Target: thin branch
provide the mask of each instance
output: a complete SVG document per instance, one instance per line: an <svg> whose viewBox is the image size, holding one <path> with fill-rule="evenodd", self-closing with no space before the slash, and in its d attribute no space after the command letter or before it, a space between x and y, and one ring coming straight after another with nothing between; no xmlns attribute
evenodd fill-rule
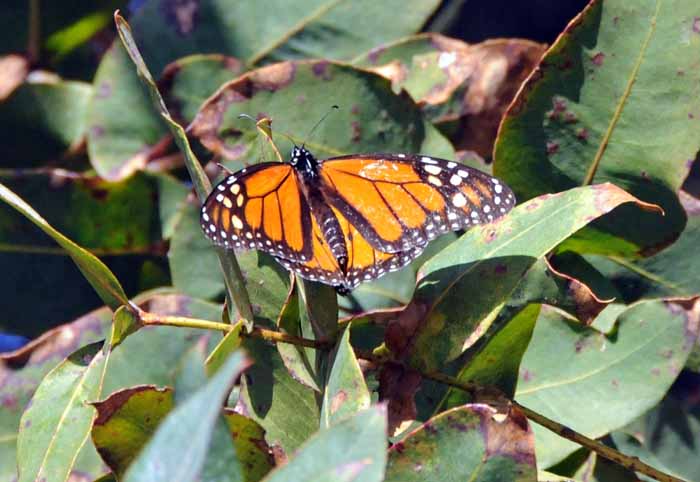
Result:
<svg viewBox="0 0 700 482"><path fill-rule="evenodd" d="M628 456L596 440L587 437L577 432L526 407L513 400L511 403L520 409L525 414L527 418L544 427L562 437L572 441L588 449L605 458L633 471L641 473L649 477L662 482L684 482L683 480L662 472L643 462L636 457Z"/></svg>
<svg viewBox="0 0 700 482"><path fill-rule="evenodd" d="M28 33L27 46L27 55L31 64L34 64L38 62L40 57L41 43L41 23L40 0L30 0L29 5Z"/></svg>
<svg viewBox="0 0 700 482"><path fill-rule="evenodd" d="M220 331L226 333L230 332L234 326L233 324L224 323L186 317L161 315L139 310L138 315L141 322L144 326L171 326ZM323 350L332 348L334 344L332 341L308 339L294 336L278 331L255 327L250 333L241 333L242 337L256 338L275 343L284 343L311 348Z"/></svg>

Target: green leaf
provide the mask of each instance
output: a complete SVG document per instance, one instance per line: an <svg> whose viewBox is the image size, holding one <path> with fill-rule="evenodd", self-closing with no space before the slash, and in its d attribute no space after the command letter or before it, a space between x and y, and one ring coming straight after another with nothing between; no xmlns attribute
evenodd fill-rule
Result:
<svg viewBox="0 0 700 482"><path fill-rule="evenodd" d="M350 342L350 327L349 323L338 342L333 363L323 395L323 401L321 411L321 427L326 428L335 425L341 421L363 410L369 408L371 400L365 380Z"/></svg>
<svg viewBox="0 0 700 482"><path fill-rule="evenodd" d="M137 331L142 326L138 316L126 306L122 306L116 310L113 317L113 325L112 336L110 342L110 346L113 348L120 344L130 335Z"/></svg>
<svg viewBox="0 0 700 482"><path fill-rule="evenodd" d="M97 258L88 251L79 246L56 230L30 206L13 192L0 183L0 198L22 214L43 231L54 239L61 247L67 251L85 277L105 303L114 310L124 304L128 303L128 299L117 279L107 267Z"/></svg>
<svg viewBox="0 0 700 482"><path fill-rule="evenodd" d="M519 312L485 344L485 346L471 357L457 375L457 379L464 382L473 382L485 387L494 387L500 390L508 397L512 397L515 393L521 361L530 341L535 324L540 311L540 305L534 304L526 306ZM462 390L450 388L441 405L444 408L452 408L471 401L468 393Z"/></svg>
<svg viewBox="0 0 700 482"><path fill-rule="evenodd" d="M596 218L624 203L634 202L649 209L627 193L609 183L569 190L563 193L537 198L517 207L499 221L470 229L465 235L432 258L421 268L418 285L414 299L404 312L404 330L398 340L392 341L390 348L399 353L403 350L400 346L413 336L415 349L410 361L429 371L434 370L458 356L484 332L507 301L511 293L527 270L539 259L569 236ZM413 335L416 313L425 320L417 334Z"/></svg>
<svg viewBox="0 0 700 482"><path fill-rule="evenodd" d="M649 1L630 3L624 0L611 0L603 2L590 2L584 11L571 22L545 55L540 66L526 82L504 118L495 149L495 174L511 186L519 198L528 199L543 193L561 191L579 185L604 182L614 182L642 200L658 204L666 211L666 218L659 218L652 214L634 214L628 207L620 210L567 243L572 250L605 254L632 255L649 254L672 242L683 229L685 218L676 195L700 146L695 117L700 110L700 98L696 94L700 80L700 72L694 67L700 59L700 37L693 29L697 9L694 0Z"/></svg>
<svg viewBox="0 0 700 482"><path fill-rule="evenodd" d="M316 373L314 368L309 360L308 354L316 355L313 352L297 345L284 343L277 343L276 346L280 356L290 375L300 383L320 393L321 391L316 380ZM294 336L301 336L299 297L297 293L297 284L295 283L284 305L277 321L277 325L280 331L287 333Z"/></svg>
<svg viewBox="0 0 700 482"><path fill-rule="evenodd" d="M628 423L653 406L661 399L682 368L697 337L697 327L681 306L672 302L648 301L633 305L618 317L616 330L608 336L568 319L553 309L543 309L522 363L516 398L519 403L592 438L597 438ZM559 461L576 449L577 445L536 426L537 456L539 465L546 468Z"/></svg>
<svg viewBox="0 0 700 482"><path fill-rule="evenodd" d="M85 113L92 91L92 86L83 82L65 81L39 83L25 83L16 89L9 98L0 103L0 131L5 139L12 140L12 149L6 149L0 162L0 166L12 168L24 168L37 166L40 162L59 157L68 150L77 148L86 131Z"/></svg>
<svg viewBox="0 0 700 482"><path fill-rule="evenodd" d="M286 465L273 471L264 481L269 482L279 482L295 480L312 480L316 481L331 480L343 480L363 482L382 481L386 462L386 409L382 404L360 412L352 417L329 428L321 430L304 444Z"/></svg>
<svg viewBox="0 0 700 482"><path fill-rule="evenodd" d="M235 379L246 367L248 363L242 353L238 352L231 356L209 382L169 414L126 472L125 481L195 481L202 469L213 431L221 412L221 408Z"/></svg>
<svg viewBox="0 0 700 482"><path fill-rule="evenodd" d="M72 469L80 450L87 440L94 415L93 409L87 405L88 401L96 399L100 395L108 357L103 350L103 343L99 342L87 346L74 353L50 372L46 376L35 392L31 404L22 416L17 444L17 463L19 470L19 482L40 480L53 481L65 481Z"/></svg>
<svg viewBox="0 0 700 482"><path fill-rule="evenodd" d="M187 124L193 120L201 104L222 85L243 73L243 66L239 60L219 54L201 54L188 56L177 60L166 66L158 83L163 94L164 100L174 118L182 120L183 124Z"/></svg>
<svg viewBox="0 0 700 482"><path fill-rule="evenodd" d="M700 265L700 261L695 253L700 242L700 201L681 191L681 200L685 208L688 220L685 230L674 244L656 255L640 260L630 260L619 257L604 258L592 255L587 257L595 265L604 271L604 273L620 291L627 302L643 299L652 299L666 297L690 297L700 295L700 280L697 275Z"/></svg>
<svg viewBox="0 0 700 482"><path fill-rule="evenodd" d="M88 151L91 163L101 177L114 181L124 178L145 167L151 152L160 141L164 139L167 132L166 126L151 106L148 94L135 73L133 65L122 44L117 41L104 56L96 72L94 81L95 91L88 107L87 115L88 133Z"/></svg>
<svg viewBox="0 0 700 482"><path fill-rule="evenodd" d="M279 446L284 453L290 454L319 428L319 412L314 391L294 380L287 370L276 348L262 341L246 337L243 343L244 348L256 362L242 377L240 398L236 407L236 411L254 420L265 429L267 443L272 446Z"/></svg>
<svg viewBox="0 0 700 482"><path fill-rule="evenodd" d="M251 154L257 134L255 124L238 118L241 113L256 115L264 113L272 118L274 129L290 134L297 144L304 142L319 158L361 152L425 152L437 157L452 158L455 153L447 141L428 123L424 121L417 105L406 95L393 94L389 81L375 74L348 65L319 61L303 62L286 62L257 69L225 85L204 104L188 130L208 148L227 159L236 159ZM338 92L348 92L343 96L341 109L329 116L316 130L312 139L303 138L314 123L309 119L320 119L338 99ZM290 152L291 142L285 139L278 143L281 152Z"/></svg>
<svg viewBox="0 0 700 482"><path fill-rule="evenodd" d="M104 461L117 476L121 478L142 447L147 443L161 421L172 410L173 404L172 390L168 388L160 389L151 385L143 385L115 392L103 401L92 403L98 413L91 432L93 442Z"/></svg>
<svg viewBox="0 0 700 482"><path fill-rule="evenodd" d="M241 344L241 332L243 328L243 323L241 319L238 322L234 323L232 329L227 333L210 353L205 362L206 373L211 376L218 371L230 354L239 348Z"/></svg>
<svg viewBox="0 0 700 482"><path fill-rule="evenodd" d="M502 480L527 482L536 480L536 473L534 437L524 415L512 407L507 414L499 413L495 409L483 404L471 404L451 409L436 416L390 448L386 476L386 482L401 481L442 481L447 476L452 480L487 481Z"/></svg>

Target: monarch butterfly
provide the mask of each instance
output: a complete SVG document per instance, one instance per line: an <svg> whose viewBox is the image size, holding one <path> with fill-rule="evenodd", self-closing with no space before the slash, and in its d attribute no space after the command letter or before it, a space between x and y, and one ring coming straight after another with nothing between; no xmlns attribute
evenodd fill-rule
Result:
<svg viewBox="0 0 700 482"><path fill-rule="evenodd" d="M269 162L257 164L229 175L214 188L201 209L201 225L208 238L216 244L228 248L254 248L271 254L286 268L306 278L334 286L339 293L346 294L361 282L375 279L404 266L421 254L429 241L441 234L489 222L507 213L516 204L512 191L496 178L458 163L432 157L401 154L373 154L351 155L318 160L303 146L293 148L289 162Z"/></svg>

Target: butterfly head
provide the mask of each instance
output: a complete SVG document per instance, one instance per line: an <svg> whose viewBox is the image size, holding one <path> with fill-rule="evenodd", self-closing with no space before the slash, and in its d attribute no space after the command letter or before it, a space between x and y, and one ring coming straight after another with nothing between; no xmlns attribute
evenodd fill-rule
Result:
<svg viewBox="0 0 700 482"><path fill-rule="evenodd" d="M301 147L297 146L294 146L291 152L290 159L290 163L300 172L306 177L313 178L318 175L318 162L311 152L302 145Z"/></svg>

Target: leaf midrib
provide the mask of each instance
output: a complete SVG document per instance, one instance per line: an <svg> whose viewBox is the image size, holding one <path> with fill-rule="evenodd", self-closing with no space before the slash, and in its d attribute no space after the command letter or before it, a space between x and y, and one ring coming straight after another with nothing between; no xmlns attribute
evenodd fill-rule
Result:
<svg viewBox="0 0 700 482"><path fill-rule="evenodd" d="M657 0L656 5L656 11L651 19L649 31L642 45L638 56L629 78L625 89L617 104L614 112L604 136L600 144L583 182L583 185L588 185L592 183L612 135L632 90L632 88L636 80L644 57L656 29L656 22L660 10L661 0Z"/></svg>
<svg viewBox="0 0 700 482"><path fill-rule="evenodd" d="M610 369L614 366L622 362L654 342L656 339L665 334L666 330L661 330L652 337L648 339L642 344L623 354L623 355L596 369L576 376L571 378L545 384L533 387L531 387L519 392L516 391L516 397L534 393L539 391L576 383L587 379L602 372Z"/></svg>
<svg viewBox="0 0 700 482"><path fill-rule="evenodd" d="M335 8L345 0L334 0L320 7L309 15L303 18L279 37L250 57L247 62L250 67L256 64L266 56L286 42L295 35L304 29L305 27Z"/></svg>

